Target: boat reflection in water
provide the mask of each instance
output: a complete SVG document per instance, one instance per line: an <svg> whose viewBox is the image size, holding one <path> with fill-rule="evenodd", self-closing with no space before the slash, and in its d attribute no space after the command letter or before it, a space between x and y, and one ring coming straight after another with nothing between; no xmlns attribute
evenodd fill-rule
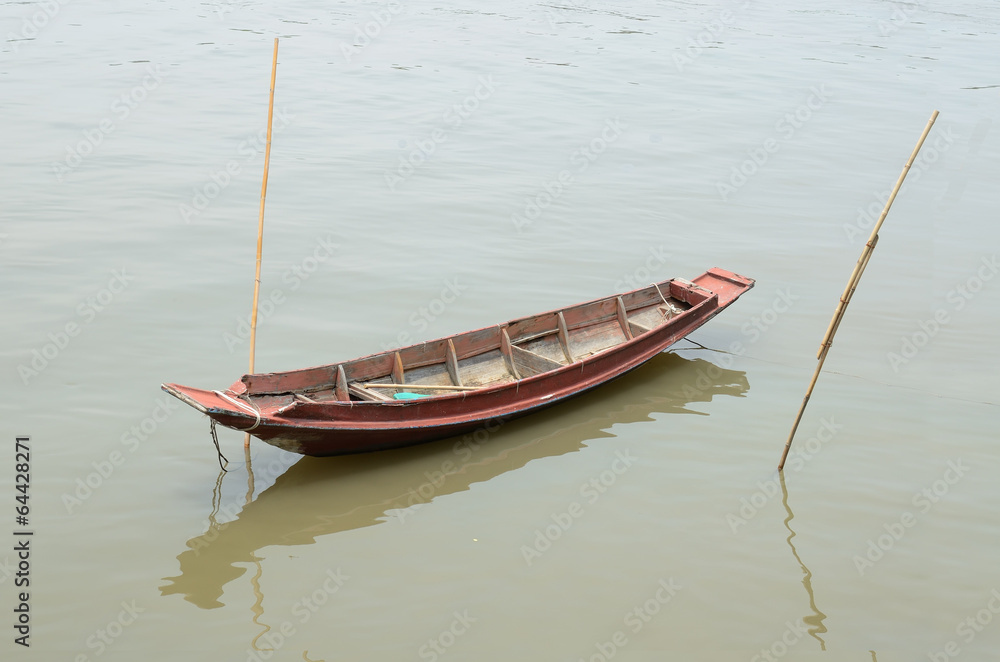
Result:
<svg viewBox="0 0 1000 662"><path fill-rule="evenodd" d="M610 384L531 416L505 423L497 422L476 433L392 451L326 458L306 457L291 467L229 523L212 524L207 532L186 542L188 549L178 556L181 572L160 589L162 595L180 594L200 608L219 608L224 585L247 572L236 565L259 561L256 551L272 545L288 546L311 544L320 536L378 524L394 509L404 509L432 501L435 497L468 490L471 485L523 467L532 460L579 451L591 440L614 436L609 430L613 425L649 421L654 413L701 414L686 405L710 401L717 395L743 396L750 388L744 372L724 369L702 359L688 359L672 353L662 353L632 372Z"/></svg>

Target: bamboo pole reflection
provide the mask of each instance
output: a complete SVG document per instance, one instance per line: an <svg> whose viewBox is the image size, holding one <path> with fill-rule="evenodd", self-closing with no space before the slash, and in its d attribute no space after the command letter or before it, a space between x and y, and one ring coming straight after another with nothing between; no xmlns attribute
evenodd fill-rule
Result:
<svg viewBox="0 0 1000 662"><path fill-rule="evenodd" d="M787 540L789 546L804 575L802 582L808 594L810 607L814 613L803 617L803 621L810 626L808 633L819 642L822 650L826 650L825 642L819 635L827 632L824 622L826 615L817 608L812 583L812 574L800 557L792 541L796 534L789 524L794 517L788 502L788 495L783 472L777 472L782 491L782 502L787 515L784 524L789 533Z"/></svg>
<svg viewBox="0 0 1000 662"><path fill-rule="evenodd" d="M245 446L245 462L248 474L248 490L245 501L248 505L252 500L253 494L255 489L254 478L251 461L251 455L249 446Z"/></svg>
<svg viewBox="0 0 1000 662"><path fill-rule="evenodd" d="M264 629L256 635L251 642L251 647L255 650L259 651L264 650L274 650L272 649L263 649L257 646L257 641L271 629L267 624L263 623L258 620L264 615L264 610L262 605L264 597L259 581L262 575L262 571L261 558L254 555L253 560L257 570L256 574L251 580L251 584L253 592L256 598L254 605L250 608L254 616L252 620L254 624Z"/></svg>
<svg viewBox="0 0 1000 662"><path fill-rule="evenodd" d="M250 559L256 565L256 573L251 579L251 585L256 601L250 608L253 614L252 623L263 628L251 641L251 648L258 651L269 651L274 649L259 648L256 642L272 628L259 620L265 612L262 605L264 597L260 584L263 570L260 557L253 554ZM208 518L210 532L219 530L224 527L218 523L217 518L222 502L222 484L226 473L226 469L221 469L214 487L212 497L212 510ZM251 503L255 488L253 470L252 471L250 448L245 446L245 459L248 476L248 490L245 497L245 506Z"/></svg>
<svg viewBox="0 0 1000 662"><path fill-rule="evenodd" d="M255 650L272 650L270 649L262 649L257 646L257 641L269 631L270 627L259 620L263 615L264 611L262 605L264 597L259 581L263 571L260 558L254 554L252 559L257 571L251 582L252 589L256 598L254 605L250 609L254 615L252 622L256 625L260 626L264 629L256 635L251 642L251 647ZM248 477L248 489L245 499L245 505L250 505L255 488L254 483L254 476L251 461L251 454L249 445L244 445L245 461Z"/></svg>

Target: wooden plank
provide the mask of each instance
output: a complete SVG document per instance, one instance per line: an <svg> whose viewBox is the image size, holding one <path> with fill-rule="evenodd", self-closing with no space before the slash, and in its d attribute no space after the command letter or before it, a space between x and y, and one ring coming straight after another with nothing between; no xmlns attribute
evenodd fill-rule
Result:
<svg viewBox="0 0 1000 662"><path fill-rule="evenodd" d="M510 382L512 378L508 370L500 349L496 348L477 355L461 359L459 363L459 373L463 384L471 386L483 386Z"/></svg>
<svg viewBox="0 0 1000 662"><path fill-rule="evenodd" d="M568 362L569 363L573 363L574 359L570 349L568 331L566 321L564 314L560 311L557 316L558 324L558 335L560 344Z"/></svg>
<svg viewBox="0 0 1000 662"><path fill-rule="evenodd" d="M528 377L560 368L563 364L558 363L538 354L521 348L515 345L511 345L512 357L518 373L524 377Z"/></svg>
<svg viewBox="0 0 1000 662"><path fill-rule="evenodd" d="M391 374L394 358L392 352L388 352L353 360L343 364L348 382L365 382L387 376Z"/></svg>
<svg viewBox="0 0 1000 662"><path fill-rule="evenodd" d="M514 364L512 353L512 345L508 334L506 328L502 328L501 345L501 352L505 360L509 372L516 380L520 380L521 378Z"/></svg>
<svg viewBox="0 0 1000 662"><path fill-rule="evenodd" d="M631 332L634 337L650 331L651 329L639 323L630 320L629 323Z"/></svg>
<svg viewBox="0 0 1000 662"><path fill-rule="evenodd" d="M337 370L335 393L338 401L350 402L350 394L348 388L345 371L342 365L338 365Z"/></svg>
<svg viewBox="0 0 1000 662"><path fill-rule="evenodd" d="M447 370L444 353L443 351L438 363L430 365L416 368L408 367L406 372L407 384L454 385Z"/></svg>
<svg viewBox="0 0 1000 662"><path fill-rule="evenodd" d="M512 343L520 345L525 345L530 344L537 340L546 338L558 334L558 329L554 328L549 330L529 335L524 335L512 340Z"/></svg>
<svg viewBox="0 0 1000 662"><path fill-rule="evenodd" d="M569 330L574 330L579 327L614 319L616 314L616 304L614 296L597 301L567 307L562 310Z"/></svg>
<svg viewBox="0 0 1000 662"><path fill-rule="evenodd" d="M640 310L632 310L630 318L630 322L636 323L645 328L654 329L665 323L665 316L660 310L663 306L653 305Z"/></svg>
<svg viewBox="0 0 1000 662"><path fill-rule="evenodd" d="M455 346L451 339L448 339L447 344L447 357L446 361L449 374L454 384L459 386L463 386L458 368L458 361Z"/></svg>
<svg viewBox="0 0 1000 662"><path fill-rule="evenodd" d="M570 348L576 361L581 361L585 357L624 343L627 339L621 328L617 319L612 318L604 322L574 329L570 341Z"/></svg>
<svg viewBox="0 0 1000 662"><path fill-rule="evenodd" d="M651 286L634 292L627 293L620 295L628 311L634 311L635 309L657 304L662 302L661 298L654 287Z"/></svg>
<svg viewBox="0 0 1000 662"><path fill-rule="evenodd" d="M628 322L627 313L624 303L621 296L616 297L617 305L617 318L620 326L627 340L631 340L633 336Z"/></svg>
<svg viewBox="0 0 1000 662"><path fill-rule="evenodd" d="M565 354L557 336L558 332L557 330L552 333L543 337L535 339L525 343L515 343L515 345L529 351L561 364L565 364L566 360Z"/></svg>
<svg viewBox="0 0 1000 662"><path fill-rule="evenodd" d="M392 372L392 379L394 383L401 384L405 383L403 363L399 352L397 350L394 354L394 360Z"/></svg>
<svg viewBox="0 0 1000 662"><path fill-rule="evenodd" d="M289 393L295 391L319 390L330 386L333 376L333 366L331 365L279 373L272 373L245 375L240 380L246 385L248 395L260 395Z"/></svg>
<svg viewBox="0 0 1000 662"><path fill-rule="evenodd" d="M499 349L500 340L498 327L494 325L483 329L464 333L451 338L456 351L457 359L464 359L468 357L478 355L491 350Z"/></svg>
<svg viewBox="0 0 1000 662"><path fill-rule="evenodd" d="M403 362L407 369L411 369L444 361L445 349L445 340L438 340L407 347L401 347L397 350Z"/></svg>
<svg viewBox="0 0 1000 662"><path fill-rule="evenodd" d="M395 400L380 393L371 391L353 384L349 385L349 393L356 396L362 400L378 402L389 401L393 401Z"/></svg>
<svg viewBox="0 0 1000 662"><path fill-rule="evenodd" d="M437 363L443 363L445 360L446 348L446 340L438 340L423 343L418 345L407 347L402 347L398 351L407 371Z"/></svg>
<svg viewBox="0 0 1000 662"><path fill-rule="evenodd" d="M668 291L664 293L671 298L678 300L691 305L695 305L710 297L712 293L697 285L681 278L675 278L668 282ZM662 283L660 288L663 289Z"/></svg>
<svg viewBox="0 0 1000 662"><path fill-rule="evenodd" d="M538 337L550 333L555 333L557 328L556 314L548 313L515 321L508 324L507 329L513 343L516 344L523 342L530 338Z"/></svg>

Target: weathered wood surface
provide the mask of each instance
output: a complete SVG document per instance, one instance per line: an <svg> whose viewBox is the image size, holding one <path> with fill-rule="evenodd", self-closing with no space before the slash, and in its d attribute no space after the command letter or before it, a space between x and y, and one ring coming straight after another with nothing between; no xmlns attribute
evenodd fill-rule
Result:
<svg viewBox="0 0 1000 662"><path fill-rule="evenodd" d="M311 455L334 455L402 446L471 430L489 420L518 416L581 393L631 370L705 323L754 285L752 280L720 269L713 269L689 282L676 279L650 286L464 333L334 364L278 373L245 375L229 387L224 398L214 391L164 383L163 389L226 426L243 429L255 424L254 410L261 414L253 435L284 449ZM408 400L392 399L395 390L419 390L422 384L430 397ZM232 405L232 399L240 399L247 407Z"/></svg>
<svg viewBox="0 0 1000 662"><path fill-rule="evenodd" d="M514 345L512 348L515 367L519 373L526 377L529 377L561 368L563 364L549 359L543 356Z"/></svg>

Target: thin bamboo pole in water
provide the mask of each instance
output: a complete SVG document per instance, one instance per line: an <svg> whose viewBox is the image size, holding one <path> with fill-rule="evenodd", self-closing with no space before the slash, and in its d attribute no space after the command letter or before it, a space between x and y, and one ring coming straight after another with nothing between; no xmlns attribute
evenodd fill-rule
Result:
<svg viewBox="0 0 1000 662"><path fill-rule="evenodd" d="M255 276L251 322L249 374L253 374L255 365L255 344L262 255L262 248L265 202L268 177L272 129L273 108L278 48L278 39L276 36L274 43L269 100L265 155L259 214ZM248 432L245 437L244 446L248 448L250 441L250 436Z"/></svg>
<svg viewBox="0 0 1000 662"><path fill-rule="evenodd" d="M878 233L901 186L939 113L934 110L919 140L904 167L868 240L854 269L825 334L817 355L818 363L784 448L778 467L779 471L783 468L794 437L819 376L836 332L841 322L847 307L873 252L878 240Z"/></svg>

